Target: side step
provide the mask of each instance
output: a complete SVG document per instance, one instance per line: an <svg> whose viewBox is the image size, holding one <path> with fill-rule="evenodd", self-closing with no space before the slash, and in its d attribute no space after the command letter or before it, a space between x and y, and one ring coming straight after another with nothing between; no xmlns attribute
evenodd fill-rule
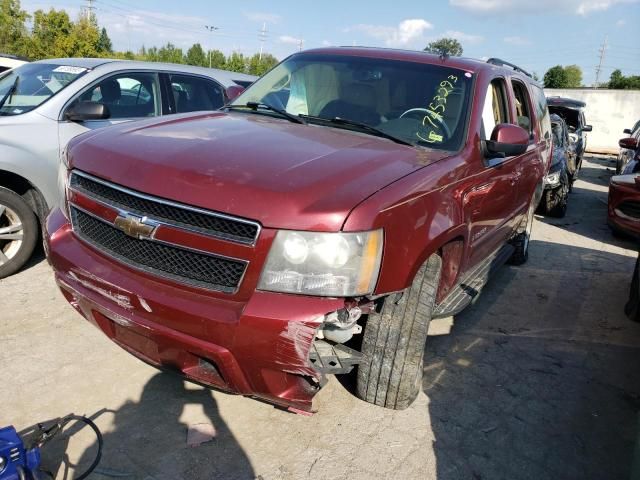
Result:
<svg viewBox="0 0 640 480"><path fill-rule="evenodd" d="M476 299L492 274L503 264L510 258L514 250L513 245L507 244L482 262L469 273L461 283L454 287L444 300L439 304L435 308L431 318L440 318L452 316L458 314Z"/></svg>

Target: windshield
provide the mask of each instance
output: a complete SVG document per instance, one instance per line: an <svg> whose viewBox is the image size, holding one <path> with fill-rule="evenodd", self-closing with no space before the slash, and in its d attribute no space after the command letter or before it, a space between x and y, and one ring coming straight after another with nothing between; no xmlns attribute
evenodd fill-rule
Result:
<svg viewBox="0 0 640 480"><path fill-rule="evenodd" d="M0 116L18 115L29 111L39 106L65 87L86 73L87 69L79 67L36 63L31 63L19 67L4 74L0 79Z"/></svg>
<svg viewBox="0 0 640 480"><path fill-rule="evenodd" d="M322 121L338 118L367 125L411 144L456 151L461 147L466 128L468 104L471 93L472 74L449 67L414 62L337 55L301 54L290 57L257 81L233 101L232 105L240 106L252 102L268 105L294 115L302 115L308 122L340 128L357 129L354 125Z"/></svg>

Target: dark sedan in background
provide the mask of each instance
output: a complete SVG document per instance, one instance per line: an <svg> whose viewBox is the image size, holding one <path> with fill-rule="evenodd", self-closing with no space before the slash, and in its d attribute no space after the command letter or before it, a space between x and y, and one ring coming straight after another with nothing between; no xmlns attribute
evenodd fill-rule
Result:
<svg viewBox="0 0 640 480"><path fill-rule="evenodd" d="M539 211L547 215L557 217L564 217L566 213L569 193L571 188L571 179L575 177L577 166L577 157L574 145L570 142L568 129L566 124L562 118L553 113L550 117L553 135L553 150L552 161L549 170L544 180L544 194L541 199L539 207Z"/></svg>
<svg viewBox="0 0 640 480"><path fill-rule="evenodd" d="M576 162L577 167L574 174L571 177L571 182L575 181L580 170L583 156L587 146L587 137L586 133L592 131L592 126L587 124L584 111L586 106L584 102L564 97L555 96L547 98L549 113L559 115L565 122L568 128L570 141L574 146L577 157Z"/></svg>

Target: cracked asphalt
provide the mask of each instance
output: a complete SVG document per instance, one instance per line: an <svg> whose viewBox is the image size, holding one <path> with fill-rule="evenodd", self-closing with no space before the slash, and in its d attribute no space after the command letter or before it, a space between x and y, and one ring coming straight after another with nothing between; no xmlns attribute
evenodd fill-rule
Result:
<svg viewBox="0 0 640 480"><path fill-rule="evenodd" d="M149 367L118 348L75 313L56 290L50 269L40 253L27 269L0 282L0 361L3 379L0 394L0 425L13 424L19 429L72 412L94 416L105 437L102 464L91 478L172 479L441 479L640 479L640 327L622 314L637 250L633 243L613 238L606 224L607 185L613 163L612 157L586 157L581 175L570 197L568 215L563 219L536 218L528 263L520 267L505 266L497 272L475 304L454 319L433 322L426 351L423 391L411 408L397 413L370 405L355 398L342 383L333 378L318 397L319 412L311 417L293 415L254 400L210 391ZM97 449L90 430L73 428L44 451L44 464L59 479L72 478L75 467L81 470L92 461ZM187 447L187 425L211 422L216 430L215 440L196 447Z"/></svg>

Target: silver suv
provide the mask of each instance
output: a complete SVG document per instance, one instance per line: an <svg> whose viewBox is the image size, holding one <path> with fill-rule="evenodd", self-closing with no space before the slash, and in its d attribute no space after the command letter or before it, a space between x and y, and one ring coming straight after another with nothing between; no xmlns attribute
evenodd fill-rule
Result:
<svg viewBox="0 0 640 480"><path fill-rule="evenodd" d="M53 59L26 64L0 75L0 279L14 273L28 260L40 235L38 223L42 222L57 198L57 173L60 154L70 139L84 132L122 122L178 113L218 109L254 81L256 77L227 71L179 65L99 59Z"/></svg>

